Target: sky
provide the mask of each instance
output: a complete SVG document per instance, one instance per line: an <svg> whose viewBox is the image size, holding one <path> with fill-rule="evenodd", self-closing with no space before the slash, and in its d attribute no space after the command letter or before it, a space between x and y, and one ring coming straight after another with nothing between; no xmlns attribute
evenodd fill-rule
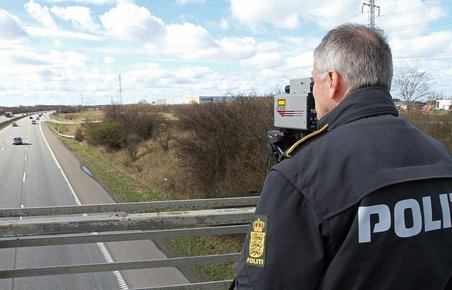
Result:
<svg viewBox="0 0 452 290"><path fill-rule="evenodd" d="M328 30L345 23L369 24L369 5L363 5L363 0L326 0L320 1L292 0L56 0L0 0L0 106L65 105L98 105L115 103L162 102L169 104L185 103L190 97L207 96L223 96L229 94L268 94L282 88L293 79L311 76L314 50ZM431 90L445 98L452 98L452 0L375 0L375 24L387 35L392 51L395 71L408 67L427 72L431 77Z"/></svg>

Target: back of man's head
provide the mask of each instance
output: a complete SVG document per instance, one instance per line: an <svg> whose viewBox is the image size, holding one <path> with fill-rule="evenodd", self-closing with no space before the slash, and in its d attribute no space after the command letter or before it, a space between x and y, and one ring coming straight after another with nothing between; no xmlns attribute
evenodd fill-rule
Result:
<svg viewBox="0 0 452 290"><path fill-rule="evenodd" d="M344 81L344 85L351 91L367 86L378 86L387 88L389 90L391 86L393 71L391 50L384 36L378 30L363 25L353 24L344 24L328 32L323 39L314 52L314 64L322 77L326 77L328 70L334 70L340 74Z"/></svg>

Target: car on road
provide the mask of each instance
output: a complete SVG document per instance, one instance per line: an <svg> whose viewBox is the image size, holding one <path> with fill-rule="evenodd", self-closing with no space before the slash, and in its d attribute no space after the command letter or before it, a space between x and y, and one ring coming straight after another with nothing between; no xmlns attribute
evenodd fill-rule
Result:
<svg viewBox="0 0 452 290"><path fill-rule="evenodd" d="M15 123L12 123L12 127L17 127L18 126L17 123L13 122Z"/></svg>
<svg viewBox="0 0 452 290"><path fill-rule="evenodd" d="M14 137L13 141L13 145L22 145L23 143L23 142L21 137Z"/></svg>
<svg viewBox="0 0 452 290"><path fill-rule="evenodd" d="M32 115L31 117L30 115L29 119L33 119Z"/></svg>
<svg viewBox="0 0 452 290"><path fill-rule="evenodd" d="M33 120L31 124L35 125L36 123L37 125L36 121L37 120Z"/></svg>

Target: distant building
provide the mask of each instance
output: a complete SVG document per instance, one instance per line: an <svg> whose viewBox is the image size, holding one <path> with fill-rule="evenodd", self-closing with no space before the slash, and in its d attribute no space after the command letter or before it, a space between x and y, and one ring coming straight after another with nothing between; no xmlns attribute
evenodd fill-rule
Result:
<svg viewBox="0 0 452 290"><path fill-rule="evenodd" d="M437 100L436 103L436 109L447 111L448 111L452 110L452 100Z"/></svg>
<svg viewBox="0 0 452 290"><path fill-rule="evenodd" d="M157 99L156 102L157 105L166 105L167 101L166 103L166 99Z"/></svg>

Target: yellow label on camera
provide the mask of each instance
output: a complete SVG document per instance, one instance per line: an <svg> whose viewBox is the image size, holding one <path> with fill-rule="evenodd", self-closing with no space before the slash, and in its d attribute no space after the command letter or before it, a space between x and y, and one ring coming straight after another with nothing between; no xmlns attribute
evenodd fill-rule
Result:
<svg viewBox="0 0 452 290"><path fill-rule="evenodd" d="M277 106L286 106L286 100L284 99L278 99L277 102Z"/></svg>

